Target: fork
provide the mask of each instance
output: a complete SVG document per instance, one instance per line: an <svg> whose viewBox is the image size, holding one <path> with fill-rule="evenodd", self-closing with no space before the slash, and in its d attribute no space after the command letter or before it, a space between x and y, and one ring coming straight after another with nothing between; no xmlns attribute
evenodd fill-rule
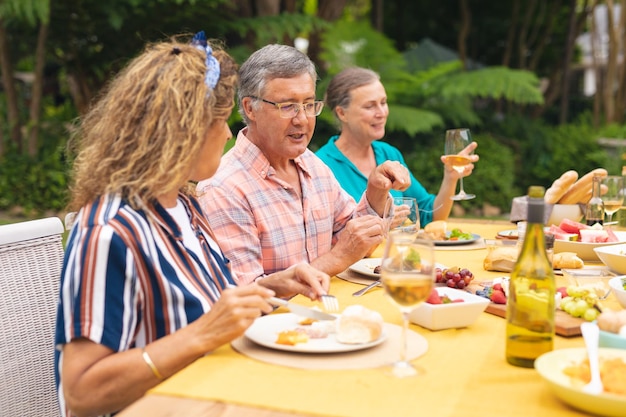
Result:
<svg viewBox="0 0 626 417"><path fill-rule="evenodd" d="M601 380L599 368L598 347L599 329L596 323L586 322L581 324L581 330L587 350L589 363L591 374L591 381L582 388L584 392L591 394L598 394L604 391L603 384Z"/></svg>
<svg viewBox="0 0 626 417"><path fill-rule="evenodd" d="M338 300L335 296L328 294L326 294L321 296L322 302L326 311L330 313L339 311L339 304Z"/></svg>

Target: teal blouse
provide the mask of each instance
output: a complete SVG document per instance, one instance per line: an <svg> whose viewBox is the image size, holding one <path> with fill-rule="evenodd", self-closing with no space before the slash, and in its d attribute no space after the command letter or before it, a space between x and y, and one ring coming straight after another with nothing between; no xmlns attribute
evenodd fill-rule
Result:
<svg viewBox="0 0 626 417"><path fill-rule="evenodd" d="M316 154L323 162L330 167L341 186L358 202L367 186L367 179L357 168L337 147L335 143L339 136L335 135L330 138L328 142L319 149ZM411 182L410 186L406 191L391 190L391 194L395 196L415 197L420 211L420 218L421 226L423 227L432 221L432 210L434 205L435 195L428 192L409 170ZM379 141L374 141L372 145L377 166L388 160L397 161L409 169L400 151L388 143Z"/></svg>

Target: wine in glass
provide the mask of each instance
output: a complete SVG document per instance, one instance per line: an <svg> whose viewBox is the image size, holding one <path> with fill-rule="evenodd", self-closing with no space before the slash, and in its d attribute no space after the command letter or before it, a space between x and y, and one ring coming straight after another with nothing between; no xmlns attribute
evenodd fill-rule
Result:
<svg viewBox="0 0 626 417"><path fill-rule="evenodd" d="M392 364L391 373L398 377L407 377L417 375L418 371L407 359L407 336L410 312L428 298L434 286L435 276L434 245L430 239L417 238L407 242L401 234L390 233L388 238L381 264L381 280L385 293L401 311L403 320L400 359Z"/></svg>
<svg viewBox="0 0 626 417"><path fill-rule="evenodd" d="M604 206L604 211L608 218L607 224L611 225L613 214L619 210L623 204L624 198L623 192L622 190L624 186L624 181L622 176L611 176L603 177L602 184L606 186L606 192L602 195L602 199Z"/></svg>
<svg viewBox="0 0 626 417"><path fill-rule="evenodd" d="M469 156L458 154L472 142L470 130L466 128L459 128L457 129L450 129L446 131L445 140L444 156L446 160L461 176L465 169L465 166L471 163ZM463 178L462 175L459 179L459 184L460 186L459 193L451 197L452 200L466 200L475 198L475 194L469 194L464 191Z"/></svg>

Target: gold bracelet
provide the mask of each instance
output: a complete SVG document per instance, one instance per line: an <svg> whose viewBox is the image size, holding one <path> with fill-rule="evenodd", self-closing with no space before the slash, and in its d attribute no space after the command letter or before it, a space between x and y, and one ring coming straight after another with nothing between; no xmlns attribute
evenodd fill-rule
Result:
<svg viewBox="0 0 626 417"><path fill-rule="evenodd" d="M151 359L145 348L142 348L142 355L143 359L148 366L151 370L155 377L156 377L160 380L164 379L163 378L163 377Z"/></svg>

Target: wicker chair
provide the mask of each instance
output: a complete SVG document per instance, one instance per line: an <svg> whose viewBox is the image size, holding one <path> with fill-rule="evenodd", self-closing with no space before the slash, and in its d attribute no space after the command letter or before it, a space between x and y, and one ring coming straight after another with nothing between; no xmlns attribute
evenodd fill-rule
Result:
<svg viewBox="0 0 626 417"><path fill-rule="evenodd" d="M0 226L0 416L52 417L60 415L55 383L54 364L54 340L57 298L64 251L62 243L63 224L59 218L54 217Z"/></svg>

